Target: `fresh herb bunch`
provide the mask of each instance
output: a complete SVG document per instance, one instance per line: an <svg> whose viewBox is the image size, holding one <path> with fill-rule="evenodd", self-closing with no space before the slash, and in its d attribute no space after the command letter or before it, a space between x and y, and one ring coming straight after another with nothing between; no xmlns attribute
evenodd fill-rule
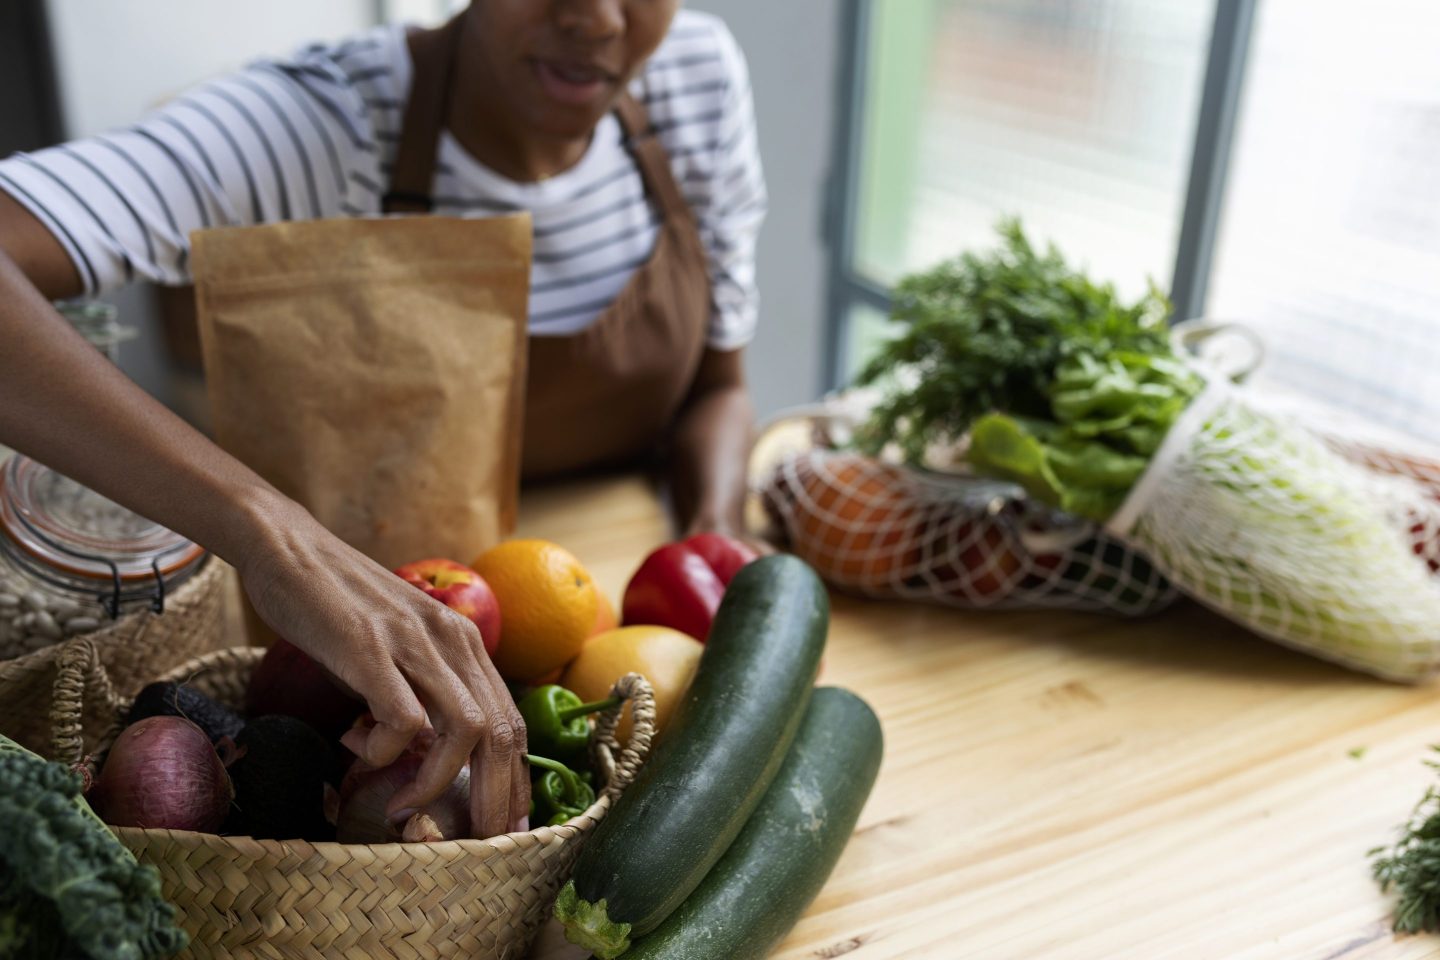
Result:
<svg viewBox="0 0 1440 960"><path fill-rule="evenodd" d="M886 344L859 374L860 384L881 383L903 368L913 369L913 386L891 390L865 431L865 442L873 448L897 440L908 455L918 461L930 440L951 440L962 436L979 416L994 410L1043 419L1049 417L1049 385L1063 359L1081 356L1104 356L1113 352L1170 353L1165 322L1172 308L1155 288L1134 304L1123 304L1112 285L1101 285L1067 264L1053 244L1042 254L1027 238L1018 219L999 222L1000 247L990 251L967 252L930 270L904 278L895 290L891 321L907 326L901 336Z"/></svg>
<svg viewBox="0 0 1440 960"><path fill-rule="evenodd" d="M883 384L885 397L856 438L871 453L895 441L909 461L921 462L930 444L954 442L970 433L970 461L981 472L1017 481L1040 499L1083 517L1103 521L1118 507L1179 414L1200 390L1200 380L1172 354L1166 324L1171 305L1154 287L1134 304L1122 301L1111 284L1099 284L1068 264L1053 245L1041 253L1027 238L1017 219L999 223L1000 246L988 252L969 252L930 271L907 278L897 288L892 319L907 328L869 363L858 378L861 384Z"/></svg>
<svg viewBox="0 0 1440 960"><path fill-rule="evenodd" d="M1440 788L1431 785L1424 794L1407 821L1399 830L1400 837L1392 848L1378 847L1369 851L1374 876L1384 892L1394 888L1398 895L1393 921L1394 931L1401 933L1440 930ZM1440 762L1429 760L1426 765L1440 772ZM1440 753L1440 745L1433 748Z"/></svg>
<svg viewBox="0 0 1440 960"><path fill-rule="evenodd" d="M0 735L0 956L37 959L82 957L91 960L140 960L171 955L184 948L189 938L174 925L175 909L161 898L158 873L151 867L139 865L80 797L80 777L60 764L49 763Z"/></svg>

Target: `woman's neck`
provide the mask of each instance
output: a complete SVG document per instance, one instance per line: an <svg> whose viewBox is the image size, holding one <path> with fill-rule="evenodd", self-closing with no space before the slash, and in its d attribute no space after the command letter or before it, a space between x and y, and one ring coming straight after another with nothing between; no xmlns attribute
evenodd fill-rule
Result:
<svg viewBox="0 0 1440 960"><path fill-rule="evenodd" d="M473 18L465 17L451 81L454 85L446 125L461 147L478 161L506 178L519 182L538 182L564 172L579 163L588 149L591 137L575 140L540 136L517 115L497 92L500 88L489 75L480 44L473 34Z"/></svg>

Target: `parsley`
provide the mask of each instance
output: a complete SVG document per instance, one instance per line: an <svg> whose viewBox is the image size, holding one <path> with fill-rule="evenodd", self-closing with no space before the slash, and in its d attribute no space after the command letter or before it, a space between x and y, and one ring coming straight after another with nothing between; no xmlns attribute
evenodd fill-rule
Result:
<svg viewBox="0 0 1440 960"><path fill-rule="evenodd" d="M1384 892L1394 888L1399 896L1392 922L1394 930L1400 933L1440 930L1440 790L1433 786L1427 789L1408 820L1399 830L1400 838L1392 848L1378 847L1369 851L1373 874ZM1429 760L1426 765L1440 772L1440 762ZM1432 746L1432 750L1440 752L1440 746Z"/></svg>

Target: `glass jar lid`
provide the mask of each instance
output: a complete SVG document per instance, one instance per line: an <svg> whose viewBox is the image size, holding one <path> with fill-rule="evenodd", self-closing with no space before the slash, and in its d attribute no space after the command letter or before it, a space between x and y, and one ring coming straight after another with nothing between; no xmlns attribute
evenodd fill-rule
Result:
<svg viewBox="0 0 1440 960"><path fill-rule="evenodd" d="M191 566L204 556L204 549L188 539L125 508L40 463L18 455L6 463L0 477L0 530L19 550L41 564L74 577L112 582L133 583L169 577Z"/></svg>

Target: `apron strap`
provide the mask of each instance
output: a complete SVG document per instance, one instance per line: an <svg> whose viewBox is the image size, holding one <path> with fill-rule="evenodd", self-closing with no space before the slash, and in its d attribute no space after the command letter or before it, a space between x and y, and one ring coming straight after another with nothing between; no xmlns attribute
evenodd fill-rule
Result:
<svg viewBox="0 0 1440 960"><path fill-rule="evenodd" d="M672 217L693 220L693 212L675 180L668 156L651 125L646 108L626 91L618 100L615 111L626 138L625 145L637 164L647 190L668 221Z"/></svg>
<svg viewBox="0 0 1440 960"><path fill-rule="evenodd" d="M382 199L382 210L386 213L430 213L433 209L432 188L440 137L448 116L451 99L453 69L461 33L462 15L458 15L438 30L414 35L409 40L412 65L412 80L389 189Z"/></svg>
<svg viewBox="0 0 1440 960"><path fill-rule="evenodd" d="M463 13L435 31L409 37L413 79L406 106L389 189L382 199L382 212L422 214L433 212L432 188L441 134L449 114L453 85L453 68L458 56ZM625 91L614 108L625 136L625 146L636 162L646 189L665 217L694 218L674 178L667 154L654 132L645 107Z"/></svg>

